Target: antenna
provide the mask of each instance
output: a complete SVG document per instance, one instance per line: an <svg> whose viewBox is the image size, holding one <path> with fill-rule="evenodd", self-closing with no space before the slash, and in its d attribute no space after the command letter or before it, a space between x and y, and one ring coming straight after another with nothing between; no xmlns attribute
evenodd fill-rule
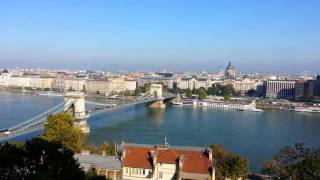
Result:
<svg viewBox="0 0 320 180"><path fill-rule="evenodd" d="M169 145L167 141L166 135L165 137L165 145L164 143L165 147L168 147Z"/></svg>

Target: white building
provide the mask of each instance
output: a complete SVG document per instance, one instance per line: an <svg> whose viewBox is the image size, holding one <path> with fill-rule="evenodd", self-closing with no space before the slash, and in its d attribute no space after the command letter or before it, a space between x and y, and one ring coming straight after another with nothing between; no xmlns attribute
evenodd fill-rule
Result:
<svg viewBox="0 0 320 180"><path fill-rule="evenodd" d="M269 80L264 82L266 89L266 97L275 98L294 98L295 94L295 81L275 80Z"/></svg>

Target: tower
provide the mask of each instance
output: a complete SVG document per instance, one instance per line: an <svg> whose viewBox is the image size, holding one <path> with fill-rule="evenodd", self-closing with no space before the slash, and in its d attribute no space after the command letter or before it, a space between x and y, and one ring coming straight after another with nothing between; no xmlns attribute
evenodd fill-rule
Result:
<svg viewBox="0 0 320 180"><path fill-rule="evenodd" d="M85 107L84 94L85 93L79 92L69 92L65 94L64 101L64 112L71 112L75 119L75 125L80 128L83 133L89 133L90 131L89 127L87 123L88 115L86 115Z"/></svg>
<svg viewBox="0 0 320 180"><path fill-rule="evenodd" d="M230 79L234 79L236 76L236 70L234 66L232 66L230 60L226 69L225 74L226 78Z"/></svg>

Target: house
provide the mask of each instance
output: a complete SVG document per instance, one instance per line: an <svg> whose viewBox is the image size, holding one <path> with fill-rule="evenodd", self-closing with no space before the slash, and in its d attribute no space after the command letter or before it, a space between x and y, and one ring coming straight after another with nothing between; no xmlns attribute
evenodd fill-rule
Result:
<svg viewBox="0 0 320 180"><path fill-rule="evenodd" d="M119 159L115 156L106 156L94 154L86 153L81 153L73 155L75 156L73 157L79 161L80 167L82 167L85 172L90 171L96 171L97 175L102 175L110 178L113 180L120 180L121 178L121 163Z"/></svg>
<svg viewBox="0 0 320 180"><path fill-rule="evenodd" d="M215 179L215 171L212 167L212 153L211 149L207 148L187 147L182 147L174 146L170 147L169 145L161 146L144 145L134 144L122 144L122 179L127 180L138 180L147 179L158 180L162 179L167 180L174 179L181 180L185 179L192 180L211 180Z"/></svg>

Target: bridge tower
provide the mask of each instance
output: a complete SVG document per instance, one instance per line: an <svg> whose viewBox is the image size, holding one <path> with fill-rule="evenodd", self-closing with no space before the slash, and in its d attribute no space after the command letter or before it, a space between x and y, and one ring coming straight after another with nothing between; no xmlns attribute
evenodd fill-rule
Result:
<svg viewBox="0 0 320 180"><path fill-rule="evenodd" d="M165 104L163 103L163 99L164 99L162 95L162 84L151 84L150 87L150 92L153 96L154 99L156 99L158 100L154 102L150 104L149 103L149 108L165 108Z"/></svg>
<svg viewBox="0 0 320 180"><path fill-rule="evenodd" d="M64 97L64 112L71 112L74 117L76 126L80 128L83 133L89 133L90 131L90 129L87 123L88 115L86 114L85 107L84 93L80 92L67 92Z"/></svg>

